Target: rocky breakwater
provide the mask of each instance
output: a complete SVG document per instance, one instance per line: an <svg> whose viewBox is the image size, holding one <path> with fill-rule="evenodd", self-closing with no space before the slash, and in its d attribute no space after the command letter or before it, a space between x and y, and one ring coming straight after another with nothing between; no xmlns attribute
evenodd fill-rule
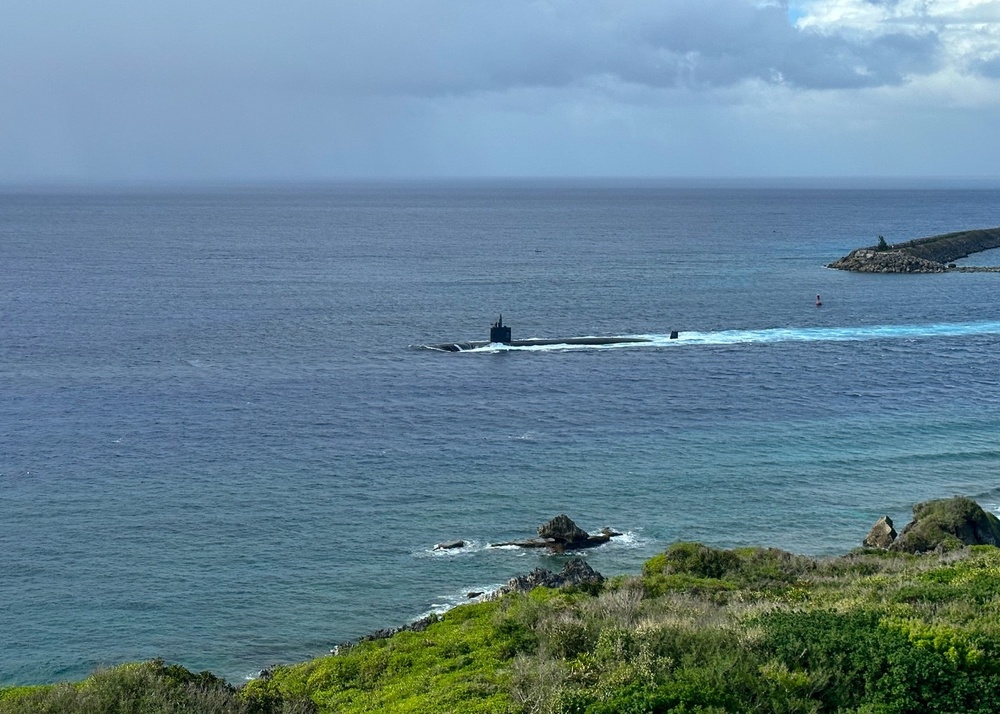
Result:
<svg viewBox="0 0 1000 714"><path fill-rule="evenodd" d="M894 250L881 251L871 248L862 248L855 251L827 266L831 268L856 272L875 273L929 273L946 272L949 268L944 264L915 257L902 251Z"/></svg>
<svg viewBox="0 0 1000 714"><path fill-rule="evenodd" d="M988 267L954 266L954 261L982 251L1000 248L1000 227L956 232L918 239L902 243L888 244L881 240L878 246L859 248L827 266L846 271L875 273L938 273L952 270L960 272L1000 272L1000 267Z"/></svg>

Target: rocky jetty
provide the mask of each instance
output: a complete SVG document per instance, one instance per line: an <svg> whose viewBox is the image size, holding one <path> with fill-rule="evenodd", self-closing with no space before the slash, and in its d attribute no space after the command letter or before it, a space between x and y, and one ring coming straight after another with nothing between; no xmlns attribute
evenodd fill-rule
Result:
<svg viewBox="0 0 1000 714"><path fill-rule="evenodd" d="M863 542L864 547L911 553L944 552L972 545L987 545L1000 546L1000 519L990 513L985 512L975 501L961 496L948 499L939 499L916 504L913 508L913 518L897 537L888 517L880 518Z"/></svg>
<svg viewBox="0 0 1000 714"><path fill-rule="evenodd" d="M580 528L564 513L537 527L538 538L491 544L491 547L514 546L525 548L546 548L555 552L563 552L567 550L575 550L593 547L606 543L612 538L623 534L607 528L602 529L598 534L592 535Z"/></svg>
<svg viewBox="0 0 1000 714"><path fill-rule="evenodd" d="M943 264L967 257L972 254L1000 247L1000 228L991 228L955 232L918 239L892 246L896 249L904 250L916 257Z"/></svg>
<svg viewBox="0 0 1000 714"><path fill-rule="evenodd" d="M856 272L877 273L927 273L948 272L948 267L943 264L913 256L901 250L880 251L870 248L862 248L855 251L827 266L831 268Z"/></svg>
<svg viewBox="0 0 1000 714"><path fill-rule="evenodd" d="M856 272L879 273L938 273L952 270L960 272L1000 272L1000 267L957 267L952 262L979 252L1000 247L1000 227L956 232L923 238L901 243L860 248L832 263L827 267Z"/></svg>

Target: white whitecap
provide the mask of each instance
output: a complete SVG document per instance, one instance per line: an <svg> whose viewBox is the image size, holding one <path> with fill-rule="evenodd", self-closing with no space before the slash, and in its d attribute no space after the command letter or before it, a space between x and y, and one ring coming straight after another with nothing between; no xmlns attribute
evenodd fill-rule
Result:
<svg viewBox="0 0 1000 714"><path fill-rule="evenodd" d="M456 548L437 548L437 544L432 545L422 550L416 551L411 554L415 557L456 557L464 555L469 555L483 550L488 547L477 540L467 539L454 539L457 540L463 540L464 545Z"/></svg>
<svg viewBox="0 0 1000 714"><path fill-rule="evenodd" d="M526 352L557 352L583 350L602 350L656 348L691 346L715 346L796 342L849 342L879 340L899 340L912 341L922 339L990 335L1000 335L1000 321L981 322L913 324L909 325L877 325L846 327L779 327L750 330L682 331L673 339L669 333L620 336L624 339L641 338L646 342L625 342L595 345L581 344L555 344L523 346L492 344L461 351L469 353Z"/></svg>

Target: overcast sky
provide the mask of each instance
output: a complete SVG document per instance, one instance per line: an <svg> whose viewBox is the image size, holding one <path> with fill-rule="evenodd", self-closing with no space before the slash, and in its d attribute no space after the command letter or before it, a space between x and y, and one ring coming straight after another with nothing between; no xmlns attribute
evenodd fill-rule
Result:
<svg viewBox="0 0 1000 714"><path fill-rule="evenodd" d="M6 0L0 10L0 182L306 180L364 177L561 176L1000 176L1000 0L569 0Z"/></svg>

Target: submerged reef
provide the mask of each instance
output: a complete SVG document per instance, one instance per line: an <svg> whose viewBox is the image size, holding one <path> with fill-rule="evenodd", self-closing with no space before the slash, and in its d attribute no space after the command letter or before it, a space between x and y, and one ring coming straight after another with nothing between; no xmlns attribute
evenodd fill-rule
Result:
<svg viewBox="0 0 1000 714"><path fill-rule="evenodd" d="M863 547L841 556L816 558L763 547L726 549L688 542L675 543L645 563L641 573L604 579L577 558L569 560L562 577L541 570L514 580L506 592L458 607L419 624L339 647L334 654L301 663L273 667L238 689L206 673L198 674L158 661L122 665L101 671L81 683L0 689L0 712L237 712L242 713L413 712L610 714L614 712L996 712L1000 704L1000 522L969 499L955 497L915 505L913 521L897 536L889 518L881 519Z"/></svg>

